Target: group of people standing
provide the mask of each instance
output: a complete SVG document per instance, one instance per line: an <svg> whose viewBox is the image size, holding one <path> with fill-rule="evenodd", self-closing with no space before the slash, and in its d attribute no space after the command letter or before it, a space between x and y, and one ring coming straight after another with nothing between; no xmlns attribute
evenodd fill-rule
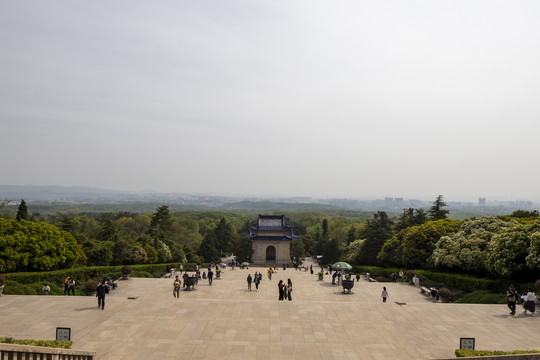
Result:
<svg viewBox="0 0 540 360"><path fill-rule="evenodd" d="M291 279L289 278L286 285L283 281L284 280L280 280L278 284L279 296L279 301L283 301L285 299L289 300L287 301L292 301L292 295L293 287Z"/></svg>
<svg viewBox="0 0 540 360"><path fill-rule="evenodd" d="M517 291L513 285L509 285L507 292L507 304L511 311L510 315L516 315L516 305L519 299L521 299L524 310L524 315L526 315L529 311L534 318L536 296L531 286L528 288L528 292L523 294L520 298Z"/></svg>
<svg viewBox="0 0 540 360"><path fill-rule="evenodd" d="M72 292L72 295L75 296L75 289L76 283L74 279L73 279L69 276L67 276L64 281L64 294L69 297L69 293ZM50 287L49 290L50 292Z"/></svg>
<svg viewBox="0 0 540 360"><path fill-rule="evenodd" d="M259 284L261 283L262 279L262 273L255 272L254 276L252 278L251 274L248 274L247 281L248 286L248 290L251 291L252 289L252 283L255 283L256 290L258 293Z"/></svg>

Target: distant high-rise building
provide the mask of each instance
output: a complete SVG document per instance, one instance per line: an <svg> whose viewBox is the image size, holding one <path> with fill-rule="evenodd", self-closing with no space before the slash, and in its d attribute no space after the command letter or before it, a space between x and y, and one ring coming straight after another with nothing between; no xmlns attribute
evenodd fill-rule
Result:
<svg viewBox="0 0 540 360"><path fill-rule="evenodd" d="M484 197L480 197L478 202L479 206L485 206L486 204L486 198Z"/></svg>

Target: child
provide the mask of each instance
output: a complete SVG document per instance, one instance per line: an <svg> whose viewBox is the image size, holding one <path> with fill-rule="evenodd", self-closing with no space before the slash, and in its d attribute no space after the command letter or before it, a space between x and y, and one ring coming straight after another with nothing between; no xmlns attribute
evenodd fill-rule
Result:
<svg viewBox="0 0 540 360"><path fill-rule="evenodd" d="M381 297L383 298L383 302L386 302L387 297L389 296L387 291L386 287L383 287L383 292L382 290Z"/></svg>

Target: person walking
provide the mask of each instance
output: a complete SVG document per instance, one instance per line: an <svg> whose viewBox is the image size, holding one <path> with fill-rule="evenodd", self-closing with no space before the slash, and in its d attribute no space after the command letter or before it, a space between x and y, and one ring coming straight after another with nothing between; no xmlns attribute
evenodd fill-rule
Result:
<svg viewBox="0 0 540 360"><path fill-rule="evenodd" d="M208 277L209 285L212 286L213 280L213 276L214 274L212 270L210 270L212 269L208 270Z"/></svg>
<svg viewBox="0 0 540 360"><path fill-rule="evenodd" d="M75 296L75 288L76 284L75 280L71 278L68 282L68 293L67 291L68 297L70 292L71 291L73 296Z"/></svg>
<svg viewBox="0 0 540 360"><path fill-rule="evenodd" d="M272 275L273 271L272 268L269 268L268 273L268 277L270 281L272 279Z"/></svg>
<svg viewBox="0 0 540 360"><path fill-rule="evenodd" d="M430 293L432 300L433 303L437 302L439 298L438 291L435 287L433 287L430 289Z"/></svg>
<svg viewBox="0 0 540 360"><path fill-rule="evenodd" d="M381 297L383 298L383 302L384 304L389 296L386 288L387 287L383 287L383 292L382 290Z"/></svg>
<svg viewBox="0 0 540 360"><path fill-rule="evenodd" d="M253 280L251 274L248 274L247 281L248 286L248 290L251 291L251 287L252 281Z"/></svg>
<svg viewBox="0 0 540 360"><path fill-rule="evenodd" d="M180 295L181 282L178 275L177 274L175 280L173 283L173 295L174 297L179 299Z"/></svg>
<svg viewBox="0 0 540 360"><path fill-rule="evenodd" d="M528 292L525 298L525 302L524 306L525 310L524 313L526 316L528 310L531 312L531 316L534 317L535 309L535 302L536 296L531 287L528 287Z"/></svg>
<svg viewBox="0 0 540 360"><path fill-rule="evenodd" d="M46 283L45 283L42 289L42 290L46 296L47 295L48 295L50 291L50 286Z"/></svg>
<svg viewBox="0 0 540 360"><path fill-rule="evenodd" d="M289 277L287 285L287 293L288 301L292 301L292 295L293 287L291 279Z"/></svg>
<svg viewBox="0 0 540 360"><path fill-rule="evenodd" d="M516 303L518 298L518 294L513 285L509 285L507 292L507 305L510 310L511 310L510 315L515 315L516 311Z"/></svg>
<svg viewBox="0 0 540 360"><path fill-rule="evenodd" d="M285 288L284 284L282 280L280 280L278 284L279 296L279 301L283 301L284 299L284 294Z"/></svg>
<svg viewBox="0 0 540 360"><path fill-rule="evenodd" d="M103 310L104 310L105 302L105 296L107 292L107 288L104 282L99 282L97 287L96 290L96 296L98 299L98 308L102 307L100 308Z"/></svg>
<svg viewBox="0 0 540 360"><path fill-rule="evenodd" d="M262 275L261 275L257 273L256 273L254 277L254 281L256 288L257 293L258 291L259 283L260 283Z"/></svg>
<svg viewBox="0 0 540 360"><path fill-rule="evenodd" d="M64 292L65 296L68 296L69 294L69 283L71 279L70 276L67 276L64 281Z"/></svg>

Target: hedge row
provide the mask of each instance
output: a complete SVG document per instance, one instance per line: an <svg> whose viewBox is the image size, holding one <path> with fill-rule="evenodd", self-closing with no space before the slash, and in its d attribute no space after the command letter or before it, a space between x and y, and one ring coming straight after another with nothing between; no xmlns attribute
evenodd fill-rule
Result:
<svg viewBox="0 0 540 360"><path fill-rule="evenodd" d="M479 290L483 290L493 292L499 292L506 287L499 281L488 279L478 278L468 275L441 273L424 270L414 270L420 279L420 285L431 286L435 285L439 287L445 287L451 289L458 289L467 292L471 292ZM369 269L370 275L372 278L383 277L390 280L392 272L397 274L401 269L405 274L408 269L392 268L383 268L375 266L362 266L354 265L352 270L356 273L364 274L366 269Z"/></svg>
<svg viewBox="0 0 540 360"><path fill-rule="evenodd" d="M507 297L505 293L495 294L490 292L486 290L478 290L467 294L460 298L455 301L457 303L462 303L485 304L507 304Z"/></svg>
<svg viewBox="0 0 540 360"><path fill-rule="evenodd" d="M428 279L444 285L444 287L451 289L459 289L467 292L471 292L481 290L496 292L499 284L494 280L477 278L472 276L466 275L454 274L438 273L425 270L416 270L421 282Z"/></svg>
<svg viewBox="0 0 540 360"><path fill-rule="evenodd" d="M456 349L455 352L456 357L474 357L487 356L506 355L523 354L527 354L540 353L540 350L521 350L507 351L485 350L466 350Z"/></svg>
<svg viewBox="0 0 540 360"><path fill-rule="evenodd" d="M60 285L64 283L65 278L69 276L82 285L90 279L99 280L111 277L116 279L121 276L121 270L122 266L98 266L96 267L85 267L52 271L44 272L31 272L9 273L5 274L6 278L9 283L15 282L23 285L41 283L56 284ZM152 264L132 265L132 277L144 277L163 276L169 267L179 268L179 263L172 263L170 264ZM192 263L182 264L184 269L194 268L198 264ZM209 265L201 263L200 268L204 269Z"/></svg>
<svg viewBox="0 0 540 360"><path fill-rule="evenodd" d="M71 349L72 342L65 340L59 341L61 340L38 340L22 339L20 340L9 337L0 337L0 343L15 344L19 345L34 346L48 347L57 348Z"/></svg>

